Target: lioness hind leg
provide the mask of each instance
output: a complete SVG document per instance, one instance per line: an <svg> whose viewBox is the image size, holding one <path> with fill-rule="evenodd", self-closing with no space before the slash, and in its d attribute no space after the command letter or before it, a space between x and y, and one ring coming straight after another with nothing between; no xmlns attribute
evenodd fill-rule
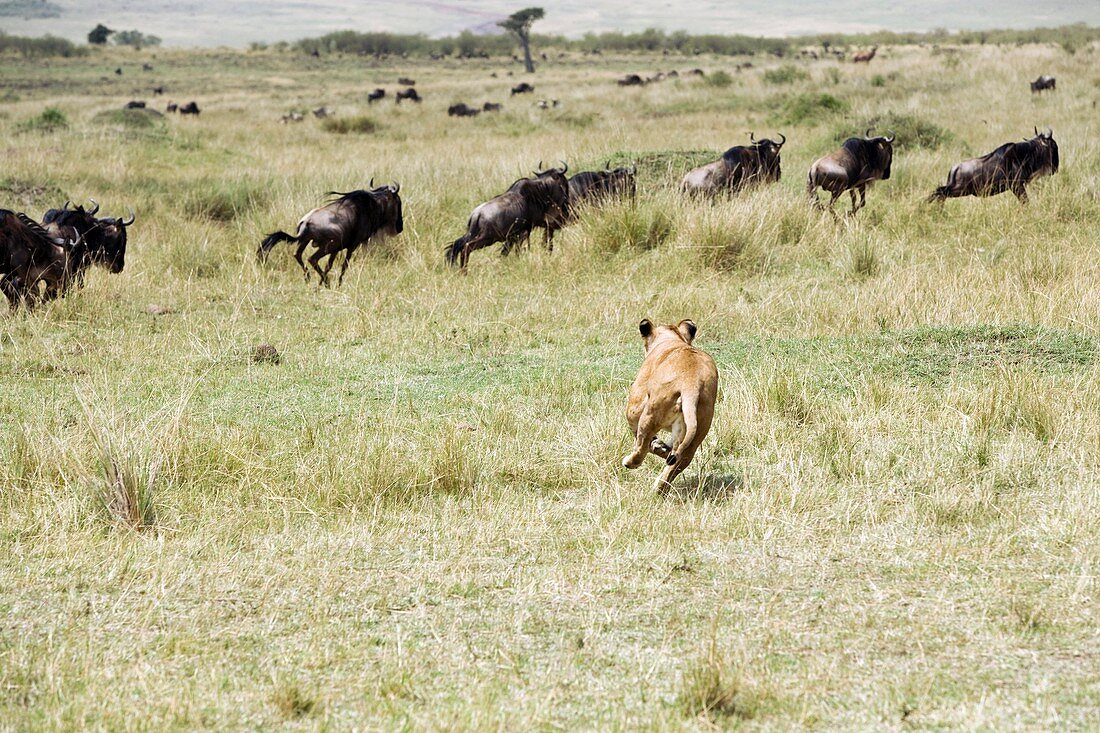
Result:
<svg viewBox="0 0 1100 733"><path fill-rule="evenodd" d="M649 451L662 458L666 459L671 451L672 450L671 446L665 443L658 438L654 438L651 443Z"/></svg>
<svg viewBox="0 0 1100 733"><path fill-rule="evenodd" d="M641 416L636 433L636 437L632 452L623 458L623 466L629 469L634 469L641 465L649 451L659 429L650 411L646 409Z"/></svg>

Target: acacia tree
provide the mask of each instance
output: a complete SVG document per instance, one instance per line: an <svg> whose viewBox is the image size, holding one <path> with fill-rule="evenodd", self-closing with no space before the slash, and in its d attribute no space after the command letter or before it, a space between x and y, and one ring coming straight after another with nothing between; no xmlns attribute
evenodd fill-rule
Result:
<svg viewBox="0 0 1100 733"><path fill-rule="evenodd" d="M88 35L88 40L89 44L98 45L102 45L106 44L109 36L116 32L99 23Z"/></svg>
<svg viewBox="0 0 1100 733"><path fill-rule="evenodd" d="M512 33L517 37L523 50L525 69L527 73L533 73L535 69L530 50L530 28L534 22L543 18L545 13L542 7L532 7L518 11L499 23L499 26Z"/></svg>

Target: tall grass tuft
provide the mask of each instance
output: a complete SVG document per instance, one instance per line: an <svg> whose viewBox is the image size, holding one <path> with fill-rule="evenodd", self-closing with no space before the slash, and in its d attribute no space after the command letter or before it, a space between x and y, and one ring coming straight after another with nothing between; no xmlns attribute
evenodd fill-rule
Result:
<svg viewBox="0 0 1100 733"><path fill-rule="evenodd" d="M371 118L363 115L350 117L330 117L323 120L320 127L325 131L336 134L368 134L376 132L381 128L380 124Z"/></svg>
<svg viewBox="0 0 1100 733"><path fill-rule="evenodd" d="M110 521L114 524L138 531L147 529L155 525L154 485L159 473L159 463L149 463L144 470L138 468L132 456L126 455L104 430L99 427L88 403L82 402L89 429L95 445L99 472L98 481L89 476L89 480L97 487L96 496Z"/></svg>
<svg viewBox="0 0 1100 733"><path fill-rule="evenodd" d="M733 82L733 77L727 72L723 70L719 70L704 78L707 85L719 88L729 87Z"/></svg>
<svg viewBox="0 0 1100 733"><path fill-rule="evenodd" d="M685 668L677 700L678 706L686 717L701 717L709 719L732 718L747 720L754 718L758 714L760 705L757 696L747 683L742 673L718 646L716 638L712 637L705 652Z"/></svg>
<svg viewBox="0 0 1100 733"><path fill-rule="evenodd" d="M68 128L70 124L68 117L59 109L55 107L46 107L40 114L21 123L18 128L21 132L37 132L50 133Z"/></svg>
<svg viewBox="0 0 1100 733"><path fill-rule="evenodd" d="M1046 401L1044 391L1035 376L1025 373L1013 373L1003 370L988 386L972 400L968 413L974 422L975 432L981 436L987 436L999 431L1021 430L1032 435L1037 440L1044 443L1052 442L1058 431L1058 420L1053 408Z"/></svg>
<svg viewBox="0 0 1100 733"><path fill-rule="evenodd" d="M597 250L614 253L623 250L645 251L658 248L669 240L675 231L672 217L661 208L654 206L636 206L627 202L610 203L599 209L593 209L583 220L583 228Z"/></svg>
<svg viewBox="0 0 1100 733"><path fill-rule="evenodd" d="M784 106L781 120L789 124L813 124L847 110L850 106L844 100L826 93L803 93L789 99Z"/></svg>
<svg viewBox="0 0 1100 733"><path fill-rule="evenodd" d="M258 207L265 206L268 202L268 187L259 185L249 180L203 180L195 184L187 193L183 201L184 212L194 218L199 218L217 222L229 222Z"/></svg>
<svg viewBox="0 0 1100 733"><path fill-rule="evenodd" d="M808 72L792 64L785 64L779 67L771 69L765 71L762 78L765 83L773 85L781 85L790 84L799 81L807 80L811 77Z"/></svg>

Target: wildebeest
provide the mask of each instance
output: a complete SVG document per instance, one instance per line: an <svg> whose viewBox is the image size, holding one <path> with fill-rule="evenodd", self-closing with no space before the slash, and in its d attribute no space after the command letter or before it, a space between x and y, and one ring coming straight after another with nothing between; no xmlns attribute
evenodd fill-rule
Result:
<svg viewBox="0 0 1100 733"><path fill-rule="evenodd" d="M449 107L447 112L449 116L456 117L473 117L479 115L481 111L480 109L468 106L464 103L457 103Z"/></svg>
<svg viewBox="0 0 1100 733"><path fill-rule="evenodd" d="M359 246L368 242L377 235L397 237L403 230L402 204L399 194L400 186L395 183L368 190L358 190L344 193L330 192L336 199L307 213L299 222L294 236L280 230L267 235L258 249L258 256L261 262L265 260L274 246L281 242L295 242L298 246L294 256L308 280L309 274L302 257L307 246L312 243L317 250L309 258L310 264L319 275L321 285L329 286L328 275L339 252L345 251L337 285L342 283L350 258ZM329 257L324 269L318 262L324 255Z"/></svg>
<svg viewBox="0 0 1100 733"><path fill-rule="evenodd" d="M327 118L331 116L335 116L335 111L330 108L323 106L312 110L313 116L318 119L323 119Z"/></svg>
<svg viewBox="0 0 1100 733"><path fill-rule="evenodd" d="M152 92L154 96L163 95L165 90L164 86L158 86L153 88Z"/></svg>
<svg viewBox="0 0 1100 733"><path fill-rule="evenodd" d="M521 83L511 88L511 95L515 95L527 93L533 93L534 89L534 86L526 82L521 82Z"/></svg>
<svg viewBox="0 0 1100 733"><path fill-rule="evenodd" d="M178 111L178 104L174 102L169 102L166 107L166 112L170 113L174 113Z"/></svg>
<svg viewBox="0 0 1100 733"><path fill-rule="evenodd" d="M82 256L83 243L80 239L70 242L54 236L23 213L0 209L0 292L4 293L12 310L24 303L31 308L43 297L48 300L64 294L73 278L77 262ZM45 283L44 297L40 292L39 283Z"/></svg>
<svg viewBox="0 0 1100 733"><path fill-rule="evenodd" d="M192 101L178 108L179 113L185 115L189 114L198 115L200 114L200 109L195 101Z"/></svg>
<svg viewBox="0 0 1100 733"><path fill-rule="evenodd" d="M557 99L553 99L551 100L539 100L535 105L540 109L560 108L561 102Z"/></svg>
<svg viewBox="0 0 1100 733"><path fill-rule="evenodd" d="M877 52L877 44L869 51L859 52L853 55L853 63L869 63L875 56Z"/></svg>
<svg viewBox="0 0 1100 733"><path fill-rule="evenodd" d="M398 84L410 87L415 86L416 82L414 79L406 77L399 77L397 81Z"/></svg>
<svg viewBox="0 0 1100 733"><path fill-rule="evenodd" d="M894 135L871 138L869 128L863 138L850 138L836 151L815 161L810 167L807 178L806 191L816 207L822 208L816 192L818 186L833 194L828 205L831 212L837 199L846 191L850 193L852 204L851 214L856 213L865 203L866 188L877 180L889 180L891 171ZM857 206L856 191L861 195Z"/></svg>
<svg viewBox="0 0 1100 733"><path fill-rule="evenodd" d="M146 109L146 102L142 101L136 101L132 100L125 105L125 109Z"/></svg>
<svg viewBox="0 0 1100 733"><path fill-rule="evenodd" d="M368 94L367 97L368 104L372 104L374 102L382 99L385 97L386 93L385 89L381 88L377 88Z"/></svg>
<svg viewBox="0 0 1100 733"><path fill-rule="evenodd" d="M621 86L641 86L646 84L646 80L637 74L629 74L617 80L616 83Z"/></svg>
<svg viewBox="0 0 1100 733"><path fill-rule="evenodd" d="M399 104L404 98L417 103L421 103L422 99L415 88L409 88L398 91L395 95L395 103Z"/></svg>
<svg viewBox="0 0 1100 733"><path fill-rule="evenodd" d="M927 201L943 203L946 199L967 196L986 197L1012 190L1022 205L1028 203L1027 184L1037 178L1057 173L1059 168L1059 151L1051 129L1041 134L1036 128L1034 138L1020 142L1005 143L987 155L961 162L952 168L945 185L937 188Z"/></svg>
<svg viewBox="0 0 1100 733"><path fill-rule="evenodd" d="M124 270L127 242L127 228L136 221L133 210L126 219L112 217L96 218L101 206L92 198L94 208L86 211L81 204L71 208L67 201L62 209L49 209L43 216L42 225L52 236L71 242L80 239L84 244L83 256L78 262L75 271L78 282L83 282L83 272L91 265L101 266L116 274Z"/></svg>
<svg viewBox="0 0 1100 733"><path fill-rule="evenodd" d="M143 71L149 72L153 71L153 67L152 64L148 63L143 63L142 67Z"/></svg>
<svg viewBox="0 0 1100 733"><path fill-rule="evenodd" d="M485 102L482 108L483 112L498 112L502 111L503 107L500 103Z"/></svg>
<svg viewBox="0 0 1100 733"><path fill-rule="evenodd" d="M116 68L115 73L116 75L120 76L124 73L121 67L117 67L119 68Z"/></svg>
<svg viewBox="0 0 1100 733"><path fill-rule="evenodd" d="M750 146L735 146L727 150L719 160L694 169L682 178L681 189L684 193L699 195L726 192L735 192L755 183L769 183L779 181L781 176L781 160L780 151L786 140L785 134L780 133L778 142L766 138L756 141L754 134L750 134Z"/></svg>
<svg viewBox="0 0 1100 733"><path fill-rule="evenodd" d="M569 188L565 174L569 167L563 163L562 167L535 171L534 178L521 178L511 185L508 190L475 208L469 218L466 233L446 247L446 258L449 263L465 270L471 252L499 242L504 242L503 253L507 253L516 245L527 241L533 229L537 227L546 229L548 247L552 247L553 233L564 225L569 215Z"/></svg>
<svg viewBox="0 0 1100 733"><path fill-rule="evenodd" d="M1032 93L1040 92L1047 89L1054 90L1056 89L1056 81L1055 77L1047 75L1041 75L1034 81L1030 83L1030 88Z"/></svg>
<svg viewBox="0 0 1100 733"><path fill-rule="evenodd" d="M304 121L304 114L298 112L292 111L286 115L283 115L280 120L282 124L296 123Z"/></svg>
<svg viewBox="0 0 1100 733"><path fill-rule="evenodd" d="M632 199L636 197L636 166L609 169L609 161L604 170L580 172L571 177L568 182L570 213L575 214L578 206L588 203L596 203L613 197L628 196Z"/></svg>

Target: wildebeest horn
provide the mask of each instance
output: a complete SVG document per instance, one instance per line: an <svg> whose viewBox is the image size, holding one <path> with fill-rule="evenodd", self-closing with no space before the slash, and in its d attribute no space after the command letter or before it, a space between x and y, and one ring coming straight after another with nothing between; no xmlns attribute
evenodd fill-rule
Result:
<svg viewBox="0 0 1100 733"><path fill-rule="evenodd" d="M542 161L540 160L536 168L535 173L537 174L542 171L543 165L542 166Z"/></svg>
<svg viewBox="0 0 1100 733"><path fill-rule="evenodd" d="M374 186L374 177L372 176L369 182L368 187L369 188L373 188Z"/></svg>
<svg viewBox="0 0 1100 733"><path fill-rule="evenodd" d="M778 147L782 147L783 144L785 144L787 138L786 137L783 133L778 133L779 137L783 138L782 139L779 143Z"/></svg>
<svg viewBox="0 0 1100 733"><path fill-rule="evenodd" d="M1053 133L1053 132L1052 128L1048 126L1047 131L1044 136L1048 139L1052 139Z"/></svg>
<svg viewBox="0 0 1100 733"><path fill-rule="evenodd" d="M871 136L871 132L872 132L874 128L872 127L868 127L865 133L865 138L870 138Z"/></svg>
<svg viewBox="0 0 1100 733"><path fill-rule="evenodd" d="M890 131L891 134L889 134L884 138L885 142L892 144L896 138L896 134L894 131Z"/></svg>
<svg viewBox="0 0 1100 733"><path fill-rule="evenodd" d="M563 160L560 161L562 164L561 171L562 175L568 171L568 164Z"/></svg>
<svg viewBox="0 0 1100 733"><path fill-rule="evenodd" d="M1033 126L1034 133L1037 138L1039 136L1039 132L1037 128L1037 126Z"/></svg>
<svg viewBox="0 0 1100 733"><path fill-rule="evenodd" d="M750 131L750 142L756 143L755 142L754 132Z"/></svg>
<svg viewBox="0 0 1100 733"><path fill-rule="evenodd" d="M99 203L93 198L89 198L89 201L94 205L94 209L87 213L93 216L99 211L100 207Z"/></svg>
<svg viewBox="0 0 1100 733"><path fill-rule="evenodd" d="M128 207L129 213L128 220L124 219L119 222L121 226L126 227L130 226L134 223L136 219L135 214L132 208Z"/></svg>
<svg viewBox="0 0 1100 733"><path fill-rule="evenodd" d="M391 192L395 194L399 193L400 189L400 184L395 181L391 183L390 188Z"/></svg>
<svg viewBox="0 0 1100 733"><path fill-rule="evenodd" d="M605 164L605 170L609 170L610 168L610 160L607 160Z"/></svg>
<svg viewBox="0 0 1100 733"><path fill-rule="evenodd" d="M68 210L71 204L71 200L66 200L63 206L63 210Z"/></svg>

